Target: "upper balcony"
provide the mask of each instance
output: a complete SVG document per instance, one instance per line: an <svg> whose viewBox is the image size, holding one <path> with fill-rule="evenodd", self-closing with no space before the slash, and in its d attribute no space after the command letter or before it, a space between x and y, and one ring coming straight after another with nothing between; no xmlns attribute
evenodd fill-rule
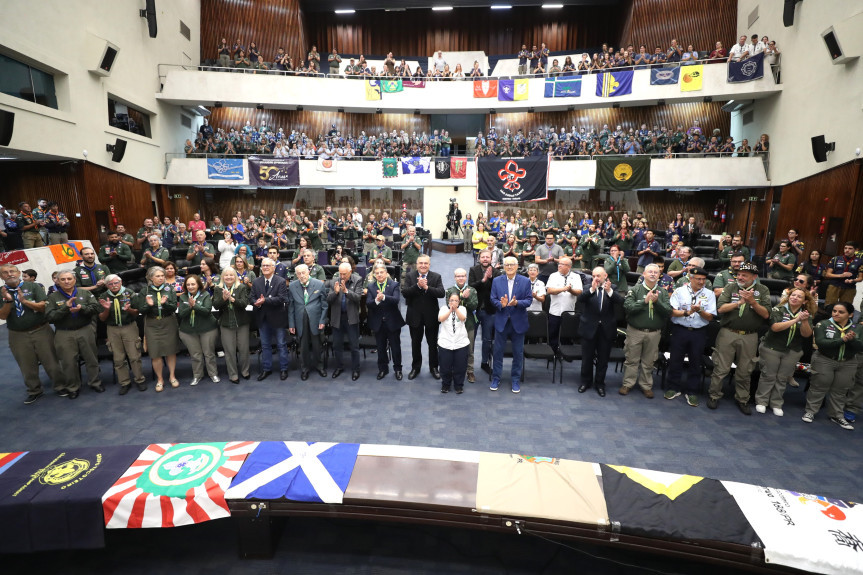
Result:
<svg viewBox="0 0 863 575"><path fill-rule="evenodd" d="M254 107L260 105L269 109L305 109L372 113L376 112L438 114L573 110L617 106L650 106L661 102L672 103L702 101L750 100L769 97L781 92L782 85L776 83L767 65L763 78L744 83L728 83L727 78L727 65L721 62L703 65L702 90L683 92L678 84L664 85L650 85L650 69L635 69L631 93L615 97L596 96L597 82L602 76L596 73L581 75L581 97L545 97L545 77L532 77L528 79L527 99L512 101L474 97L473 80L425 80L425 88L404 88L402 92L383 93L380 100L366 100L366 81L359 78L329 77L325 76L299 77L276 71L223 69L189 66L159 66L163 90L155 96L162 102L186 106L209 106Z"/></svg>

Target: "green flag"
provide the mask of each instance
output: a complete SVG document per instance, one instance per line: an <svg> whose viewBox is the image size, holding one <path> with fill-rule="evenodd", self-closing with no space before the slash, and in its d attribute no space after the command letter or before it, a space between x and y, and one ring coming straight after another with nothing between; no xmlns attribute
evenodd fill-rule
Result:
<svg viewBox="0 0 863 575"><path fill-rule="evenodd" d="M403 91L403 87L402 78L392 80L385 80L381 81L382 91L387 93L398 92Z"/></svg>
<svg viewBox="0 0 863 575"><path fill-rule="evenodd" d="M382 173L384 178L392 178L398 176L398 162L396 158L382 158Z"/></svg>
<svg viewBox="0 0 863 575"><path fill-rule="evenodd" d="M623 191L650 187L650 157L626 156L624 157L596 157L597 166L596 175L596 188Z"/></svg>

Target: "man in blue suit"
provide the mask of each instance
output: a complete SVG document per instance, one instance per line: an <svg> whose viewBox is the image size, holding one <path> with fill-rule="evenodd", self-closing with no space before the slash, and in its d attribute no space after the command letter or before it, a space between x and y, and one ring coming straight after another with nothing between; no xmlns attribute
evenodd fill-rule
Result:
<svg viewBox="0 0 863 575"><path fill-rule="evenodd" d="M611 348L616 336L617 325L616 314L623 306L623 297L612 285L604 268L596 267L592 272L592 282L590 288L583 291L578 298L579 303L584 304L578 334L582 341L582 349L583 355L581 373L581 384L577 392L582 393L595 385L599 397L605 397L605 380Z"/></svg>
<svg viewBox="0 0 863 575"><path fill-rule="evenodd" d="M288 284L289 304L289 331L296 336L299 342L299 347L301 363L301 380L308 380L309 373L313 365L321 377L327 377L327 372L323 369L320 336L323 332L326 322L328 307L325 284L320 280L311 277L308 266L300 263L294 270L298 280Z"/></svg>
<svg viewBox="0 0 863 575"><path fill-rule="evenodd" d="M492 283L490 299L496 310L494 317L495 333L491 390L496 391L499 387L503 366L503 357L507 339L511 340L513 356L511 371L513 393L520 393L520 381L522 373L524 337L528 329L527 309L533 301L530 279L517 274L518 260L514 257L505 257L504 262L504 274L495 278Z"/></svg>
<svg viewBox="0 0 863 575"><path fill-rule="evenodd" d="M400 339L400 331L405 322L399 310L399 302L401 298L400 290L397 282L388 279L386 267L380 266L374 268L374 281L369 284L366 300L368 315L368 324L376 337L379 372L377 376L378 381L382 379L389 373L387 344L391 353L396 380L402 380L402 363Z"/></svg>
<svg viewBox="0 0 863 575"><path fill-rule="evenodd" d="M288 378L289 358L286 340L286 329L288 325L288 311L285 306L289 302L286 281L274 273L276 262L266 257L261 264L262 275L253 282L250 299L254 307L254 314L259 330L262 348L261 357L261 372L258 377L258 381L266 379L272 372L272 340L275 339L279 356L280 368L280 379L284 380Z"/></svg>

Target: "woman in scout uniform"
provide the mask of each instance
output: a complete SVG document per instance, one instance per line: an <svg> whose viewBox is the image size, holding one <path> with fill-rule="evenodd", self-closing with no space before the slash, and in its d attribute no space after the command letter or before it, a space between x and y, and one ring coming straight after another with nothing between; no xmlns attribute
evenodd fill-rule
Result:
<svg viewBox="0 0 863 575"><path fill-rule="evenodd" d="M253 266L253 259L251 255L251 250L246 244L242 244L237 247L236 255L244 259L246 263L247 268L251 269Z"/></svg>
<svg viewBox="0 0 863 575"><path fill-rule="evenodd" d="M463 229L465 241L464 242L464 249L465 253L469 253L471 249L473 232L474 228L474 221L470 213L467 213L464 219L461 224Z"/></svg>
<svg viewBox="0 0 863 575"><path fill-rule="evenodd" d="M309 239L305 236L301 236L299 240L299 245L294 257L291 261L291 267L294 267L302 263L303 263L303 252L307 249L311 249L311 245Z"/></svg>
<svg viewBox="0 0 863 575"><path fill-rule="evenodd" d="M195 275L187 276L184 287L186 292L178 297L177 306L179 321L179 336L189 351L193 372L193 380L189 385L196 386L204 378L204 365L209 376L213 383L219 383L215 347L218 334L218 323L212 312L213 301L199 277ZM162 391L158 385L155 391Z"/></svg>
<svg viewBox="0 0 863 575"><path fill-rule="evenodd" d="M256 275L247 264L246 260L242 256L238 255L234 258L233 268L239 281L244 284L250 289L253 281L256 279Z"/></svg>
<svg viewBox="0 0 863 575"><path fill-rule="evenodd" d="M219 324L222 337L222 347L225 351L225 362L228 367L228 379L233 383L240 383L240 375L245 379L249 379L249 313L245 310L249 303L249 286L242 282L233 268L226 268L222 273L222 281L221 285L213 297L213 306L222 313L219 317Z"/></svg>
<svg viewBox="0 0 863 575"><path fill-rule="evenodd" d="M796 258L791 249L791 244L789 240L782 240L779 245L779 251L771 259L766 262L770 268L768 276L773 279L789 281L794 277L794 269L796 262Z"/></svg>
<svg viewBox="0 0 863 575"><path fill-rule="evenodd" d="M797 364L803 353L803 338L810 338L813 333L812 319L817 311L817 302L806 289L794 288L771 310L769 318L770 328L761 341L759 349L759 365L761 373L758 387L755 395L756 411L764 414L769 406L777 417L783 415L783 395L787 384L793 377Z"/></svg>
<svg viewBox="0 0 863 575"><path fill-rule="evenodd" d="M214 288L218 287L220 280L220 270L218 265L213 258L207 258L201 261L201 269L199 278L204 286L204 290L208 292L212 296Z"/></svg>
<svg viewBox="0 0 863 575"><path fill-rule="evenodd" d="M109 274L105 279L106 290L103 298L99 300L101 307L99 319L107 324L107 346L113 355L113 363L119 385L119 395L127 394L131 386L130 370L140 391L146 390L146 380L142 370L141 353L141 340L135 318L139 311L131 306L137 297L135 293L125 288L119 276Z"/></svg>
<svg viewBox="0 0 863 575"><path fill-rule="evenodd" d="M811 424L826 396L830 420L844 429L853 430L853 426L844 418L844 408L848 390L853 386L857 365L856 353L863 351L863 327L851 324L851 317L854 310L853 305L842 301L834 303L830 319L824 320L817 324L814 331L814 342L818 349L813 354L811 364L811 378L803 421Z"/></svg>
<svg viewBox="0 0 863 575"><path fill-rule="evenodd" d="M165 274L165 283L172 287L176 294L182 293L183 289L184 277L176 275L176 268L175 263L169 262L164 266Z"/></svg>
<svg viewBox="0 0 863 575"><path fill-rule="evenodd" d="M579 238L577 234L573 234L568 240L563 247L564 255L570 258L572 262L572 270L578 270L583 268L582 262L583 260L583 252L579 244Z"/></svg>
<svg viewBox="0 0 863 575"><path fill-rule="evenodd" d="M535 263L536 250L538 246L538 235L535 231L531 231L527 242L522 249L522 254L523 266L526 267L531 263Z"/></svg>
<svg viewBox="0 0 863 575"><path fill-rule="evenodd" d="M617 245L624 255L628 256L631 252L634 240L633 234L631 233L628 221L621 221L619 228L614 234L613 239L613 243Z"/></svg>
<svg viewBox="0 0 863 575"><path fill-rule="evenodd" d="M153 370L157 378L156 390L161 391L164 386L162 371L164 359L169 371L169 381L172 387L179 387L175 374L178 339L178 327L175 313L177 308L177 298L174 288L166 283L166 276L164 268L155 265L147 271L148 286L138 294L135 306L144 317L145 349L150 356Z"/></svg>

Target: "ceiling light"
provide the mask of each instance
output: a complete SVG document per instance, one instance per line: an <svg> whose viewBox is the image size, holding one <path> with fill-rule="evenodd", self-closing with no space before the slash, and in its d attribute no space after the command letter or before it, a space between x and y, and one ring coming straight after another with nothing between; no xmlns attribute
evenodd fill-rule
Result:
<svg viewBox="0 0 863 575"><path fill-rule="evenodd" d="M454 8L451 6L435 6L431 8L434 11L450 11Z"/></svg>
<svg viewBox="0 0 863 575"><path fill-rule="evenodd" d="M337 14L351 14L355 13L355 9L338 9L334 11Z"/></svg>
<svg viewBox="0 0 863 575"><path fill-rule="evenodd" d="M502 10L511 9L512 7L511 5L499 4L494 4L489 7L493 10Z"/></svg>
<svg viewBox="0 0 863 575"><path fill-rule="evenodd" d="M562 8L564 4L544 4L543 3L542 8L547 9L555 9Z"/></svg>

